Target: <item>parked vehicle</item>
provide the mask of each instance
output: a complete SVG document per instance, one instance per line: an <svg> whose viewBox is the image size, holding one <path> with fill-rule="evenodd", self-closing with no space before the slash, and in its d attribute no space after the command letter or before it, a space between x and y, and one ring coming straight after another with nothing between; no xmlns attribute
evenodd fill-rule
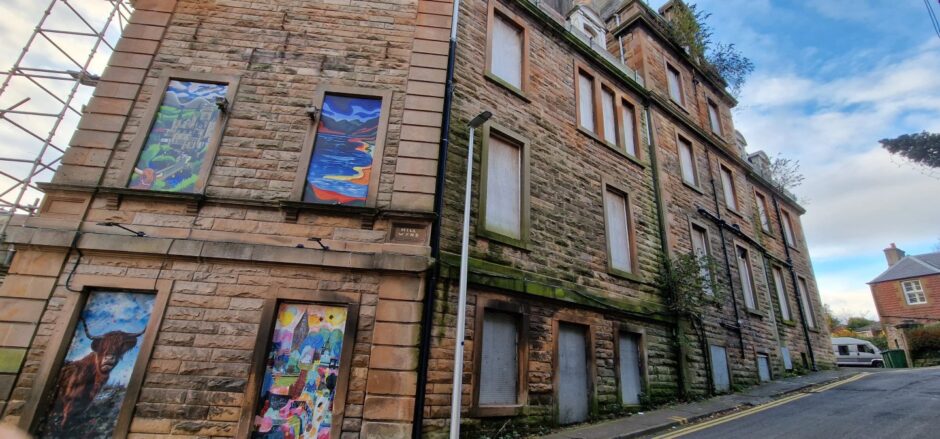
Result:
<svg viewBox="0 0 940 439"><path fill-rule="evenodd" d="M884 367L884 362L880 350L869 341L847 337L835 337L831 339L833 350L836 357L837 365L842 366L857 366Z"/></svg>

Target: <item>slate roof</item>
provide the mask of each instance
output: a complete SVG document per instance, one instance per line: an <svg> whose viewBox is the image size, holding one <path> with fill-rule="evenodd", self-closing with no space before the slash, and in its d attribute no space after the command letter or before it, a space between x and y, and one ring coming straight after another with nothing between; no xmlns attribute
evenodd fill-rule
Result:
<svg viewBox="0 0 940 439"><path fill-rule="evenodd" d="M912 255L906 256L893 266L888 269L870 282L869 284L929 275L940 275L940 252L919 255Z"/></svg>

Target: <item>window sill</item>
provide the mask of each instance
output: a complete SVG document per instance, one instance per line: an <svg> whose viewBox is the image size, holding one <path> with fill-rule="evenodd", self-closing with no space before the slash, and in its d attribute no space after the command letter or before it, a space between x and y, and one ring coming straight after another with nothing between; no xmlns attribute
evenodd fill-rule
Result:
<svg viewBox="0 0 940 439"><path fill-rule="evenodd" d="M787 243L787 247L796 252L800 253L800 250L792 244L791 243Z"/></svg>
<svg viewBox="0 0 940 439"><path fill-rule="evenodd" d="M797 325L796 321L783 319L780 322L781 324L792 327L796 327Z"/></svg>
<svg viewBox="0 0 940 439"><path fill-rule="evenodd" d="M764 312L754 309L748 308L747 311L750 315L756 316L762 319L766 318L767 316Z"/></svg>
<svg viewBox="0 0 940 439"><path fill-rule="evenodd" d="M687 181L683 179L682 182L685 186L702 195L705 195L705 193L703 189L702 189L698 186L688 182Z"/></svg>
<svg viewBox="0 0 940 439"><path fill-rule="evenodd" d="M469 414L474 417L503 417L516 416L522 414L524 407L523 405L514 405L510 406L472 406Z"/></svg>
<svg viewBox="0 0 940 439"><path fill-rule="evenodd" d="M738 217L745 222L747 222L747 221L744 215L738 211L738 210L726 205L726 207L727 211Z"/></svg>
<svg viewBox="0 0 940 439"><path fill-rule="evenodd" d="M506 89L527 103L531 103L531 100L528 98L523 90L511 84L500 78L491 72L488 71L484 74L485 78Z"/></svg>
<svg viewBox="0 0 940 439"><path fill-rule="evenodd" d="M624 158L645 169L648 165L647 163L642 161L636 156L630 154L623 150L620 146L607 141L599 137L597 134L590 131L578 124L578 131Z"/></svg>
<svg viewBox="0 0 940 439"><path fill-rule="evenodd" d="M511 237L495 232L487 230L480 226L477 231L477 236L484 238L525 251L530 251L528 240L525 238L519 239Z"/></svg>
<svg viewBox="0 0 940 439"><path fill-rule="evenodd" d="M183 199L195 201L200 201L206 198L203 193L187 193L160 191L143 189L126 188L116 187L101 187L98 192L112 194L137 196L153 198L168 199Z"/></svg>
<svg viewBox="0 0 940 439"><path fill-rule="evenodd" d="M641 276L631 272L623 270L608 266L607 273L613 276L635 282L640 283L647 283Z"/></svg>

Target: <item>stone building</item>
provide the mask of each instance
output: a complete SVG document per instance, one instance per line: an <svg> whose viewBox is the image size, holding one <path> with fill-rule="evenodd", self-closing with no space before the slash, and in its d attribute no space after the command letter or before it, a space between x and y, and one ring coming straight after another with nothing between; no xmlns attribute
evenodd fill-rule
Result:
<svg viewBox="0 0 940 439"><path fill-rule="evenodd" d="M430 239L451 4L432 0L368 2L137 0L131 23L125 30L52 182L43 186L45 197L39 214L11 227L7 238L17 249L0 294L0 337L5 375L0 377L3 418L33 432L72 437L165 437L246 437L249 431L278 429L311 434L329 429L334 437L410 436L417 377L418 342L425 273L430 263ZM97 359L104 366L82 368Z"/></svg>
<svg viewBox="0 0 940 439"><path fill-rule="evenodd" d="M468 120L484 110L493 111L475 155L470 232L469 291L463 379L463 429L477 434L579 422L685 396L700 396L767 381L793 368L809 369L834 364L808 252L799 224L802 207L769 179L769 160L763 152L747 154L743 137L735 131L730 109L737 103L724 84L668 37L664 16L670 14L671 2L658 13L641 2L550 2L465 0L461 2L450 157L447 163L440 281L434 298L424 431L431 436L446 431L450 411L462 206ZM714 262L704 276L712 280L709 303L694 322L676 319L657 280L662 255L707 255Z"/></svg>
<svg viewBox="0 0 940 439"><path fill-rule="evenodd" d="M723 85L666 36L662 15L638 1L467 0L460 2L456 56L449 57L453 3L433 0L368 2L332 1L136 0L134 13L98 85L36 216L18 220L5 239L17 249L0 292L0 401L3 418L33 432L78 436L245 437L254 431L309 435L329 429L330 437L402 437L445 433L450 412L467 122L485 109L495 114L479 131L473 191L463 411L468 434L506 425L513 429L573 423L687 396L701 396L774 378L786 369L833 363L808 254L798 223L803 208L767 178L767 156L747 153L730 115L735 102ZM677 318L659 284L663 255L709 255L710 303L695 321ZM449 66L453 68L453 95L448 93Z"/></svg>

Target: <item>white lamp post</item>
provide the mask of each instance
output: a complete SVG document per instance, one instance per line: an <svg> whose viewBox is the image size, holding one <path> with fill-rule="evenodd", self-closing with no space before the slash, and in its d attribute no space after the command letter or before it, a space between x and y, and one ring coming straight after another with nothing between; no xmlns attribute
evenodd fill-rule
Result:
<svg viewBox="0 0 940 439"><path fill-rule="evenodd" d="M467 274L471 201L471 190L474 150L474 140L475 130L493 116L490 111L484 111L472 119L468 124L469 130L467 164L464 205L464 211L462 233L461 256L457 313L456 344L455 343L454 364L450 427L450 439L458 439L460 428L464 345L466 313Z"/></svg>

